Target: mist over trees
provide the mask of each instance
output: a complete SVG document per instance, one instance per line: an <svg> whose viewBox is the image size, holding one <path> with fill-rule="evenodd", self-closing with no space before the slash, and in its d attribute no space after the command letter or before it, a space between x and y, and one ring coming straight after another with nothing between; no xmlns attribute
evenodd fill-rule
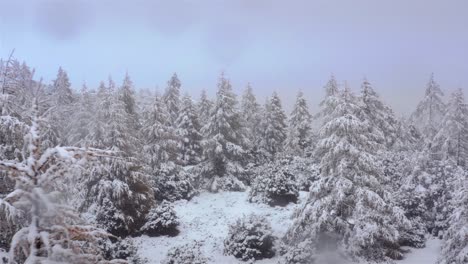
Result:
<svg viewBox="0 0 468 264"><path fill-rule="evenodd" d="M255 95L255 88L248 83L242 95L236 95L229 79L224 73L219 76L216 95L211 99L204 90L196 101L183 91L183 80L175 73L169 79L163 94L136 89L128 72L120 83L109 77L97 87L70 83L66 70L60 68L54 81L50 84L42 83L27 65L12 58L0 62L0 263L143 263L131 238L137 236L178 236L180 222L171 204L210 192L249 192L249 202L280 206L298 202L300 191L307 192L306 199L296 212L291 212L293 222L284 237L274 238L267 218L239 215L224 241L225 253L246 261L280 256L280 263L319 263L319 256L325 252L335 251L348 261L386 263L404 258L408 247L422 248L429 236L443 239L441 264L468 263L468 182L467 175L468 141L468 110L462 89L455 90L446 98L434 75L421 88L421 99L407 119L398 118L368 79L364 79L359 90L339 83L334 75L324 85L325 95L317 113L312 113L303 92L299 90L291 112L287 113L278 94L274 92L262 104ZM166 263L209 263L196 242L194 247L180 245L169 252Z"/></svg>

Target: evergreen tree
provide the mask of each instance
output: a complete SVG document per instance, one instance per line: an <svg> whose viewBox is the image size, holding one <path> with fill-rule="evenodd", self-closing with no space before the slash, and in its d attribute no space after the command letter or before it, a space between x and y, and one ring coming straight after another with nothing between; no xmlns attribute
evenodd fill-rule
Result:
<svg viewBox="0 0 468 264"><path fill-rule="evenodd" d="M361 87L361 94L359 99L360 107L359 117L364 120L368 120L370 123L371 133L381 134L381 136L384 141L380 142L384 147L391 148L396 144L401 145L398 141L398 122L395 117L392 110L382 102L379 96L372 87L372 85L365 78Z"/></svg>
<svg viewBox="0 0 468 264"><path fill-rule="evenodd" d="M70 173L74 174L79 170L77 166L88 158L107 154L103 151L68 147L58 147L45 149L41 148L39 128L40 124L37 103L34 107L32 122L29 132L25 138L25 149L23 161L12 161L4 160L0 161L0 170L8 172L10 178L16 181L16 189L4 198L0 200L0 209L6 211L9 216L20 213L25 214L30 223L19 230L14 236L10 247L9 262L15 263L105 263L102 253L98 249L97 242L109 236L103 231L84 224L75 211L71 208L60 203L59 195L62 190L60 185L64 182L63 177Z"/></svg>
<svg viewBox="0 0 468 264"><path fill-rule="evenodd" d="M129 121L128 125L129 125L131 129L135 130L135 133L139 128L140 127L139 120L138 111L136 103L135 94L135 90L133 86L133 83L130 78L128 74L127 72L119 91L120 95L120 100L122 100L124 104L126 113L129 117Z"/></svg>
<svg viewBox="0 0 468 264"><path fill-rule="evenodd" d="M86 84L83 84L80 94L74 106L73 117L70 123L70 132L68 133L68 137L67 142L73 145L85 145L85 138L90 134L91 122L93 122L95 111L95 107L92 96L87 88Z"/></svg>
<svg viewBox="0 0 468 264"><path fill-rule="evenodd" d="M202 90L199 102L198 101L197 108L198 114L200 121L201 124L205 124L209 121L210 117L210 114L213 106L213 102L210 100L208 98L205 90Z"/></svg>
<svg viewBox="0 0 468 264"><path fill-rule="evenodd" d="M217 96L215 104L211 112L209 122L204 126L202 130L206 137L203 143L205 161L202 171L204 177L208 180L209 190L216 191L220 189L241 190L245 188L244 184L240 181L243 177L244 171L244 156L245 152L244 147L246 140L240 116L237 107L237 101L236 96L233 92L229 81L223 74L219 77Z"/></svg>
<svg viewBox="0 0 468 264"><path fill-rule="evenodd" d="M320 120L322 124L324 124L329 121L331 113L333 112L339 101L338 99L340 92L337 82L334 76L335 75L332 75L327 83L324 87L325 91L325 95L324 99L320 102L320 107L322 108L320 110L315 117L316 118Z"/></svg>
<svg viewBox="0 0 468 264"><path fill-rule="evenodd" d="M298 217L286 237L289 242L297 243L305 239L313 241L318 250L325 247L344 252L354 260L363 259L377 261L382 261L388 258L396 259L402 257L399 248L399 228L409 223L403 214L402 210L396 207L382 184L382 174L376 154L379 145L375 135L369 134L369 122L361 121L356 115L358 108L355 98L346 86L341 96L333 97L337 107L330 112L326 112L327 121L320 130L320 138L315 155L321 158L321 176L319 180L313 183L306 203L299 212Z"/></svg>
<svg viewBox="0 0 468 264"><path fill-rule="evenodd" d="M153 176L153 188L156 200L168 200L189 199L194 195L191 175L186 172L180 165L186 161L181 158L187 158L189 162L195 162L189 158L195 158L190 151L197 149L194 139L195 135L193 130L188 131L184 128L190 129L190 120L185 120L185 115L179 119L181 126L185 129L178 130L171 125L169 115L165 105L160 97L156 96L151 110L145 114L145 120L142 131L142 136L145 140L143 148L143 159L148 168L149 173ZM188 141L181 140L181 132L186 133L187 138L192 138Z"/></svg>
<svg viewBox="0 0 468 264"><path fill-rule="evenodd" d="M202 136L200 130L201 130L201 126L199 122L196 110L193 104L192 98L187 95L182 98L181 112L177 121L178 134L181 138L181 148L179 152L181 155L181 162L185 165L194 165L200 162L202 151L201 144Z"/></svg>
<svg viewBox="0 0 468 264"><path fill-rule="evenodd" d="M283 151L283 144L286 138L286 116L282 108L281 101L277 94L274 93L265 107L263 134L261 140L260 144L263 149L274 159L275 155Z"/></svg>
<svg viewBox="0 0 468 264"><path fill-rule="evenodd" d="M67 73L60 67L58 71L56 79L53 81L53 85L52 90L55 100L56 105L59 106L67 106L71 104L74 100L74 96L71 87Z"/></svg>
<svg viewBox="0 0 468 264"><path fill-rule="evenodd" d="M91 133L85 138L87 146L112 150L117 153L118 157L101 158L101 166L86 169L83 174L82 181L83 188L78 196L83 198L80 208L83 212L88 211L96 215L95 221L101 226L116 236L124 237L135 233L143 225L145 217L153 202L153 194L150 187L150 179L141 168L141 164L137 160L137 149L136 136L128 126L130 115L126 112L124 102L119 99L114 83L110 77L108 88L101 83L98 94L98 104L95 122L91 128Z"/></svg>
<svg viewBox="0 0 468 264"><path fill-rule="evenodd" d="M464 95L462 89L459 89L453 93L447 106L447 110L443 119L441 127L438 133L435 135L432 146L433 147L432 152L441 153L444 158L453 159L457 165L465 165L468 152L468 108L465 102Z"/></svg>
<svg viewBox="0 0 468 264"><path fill-rule="evenodd" d="M306 149L310 147L311 141L311 121L312 117L309 111L306 99L304 97L302 92L299 92L297 96L296 102L289 121L289 126L288 133L286 141L286 149L292 154L300 156L304 156Z"/></svg>
<svg viewBox="0 0 468 264"><path fill-rule="evenodd" d="M170 120L172 126L176 127L176 121L179 115L180 109L180 91L181 83L176 73L175 72L169 81L168 80L168 85L165 92L164 97L164 101L166 105Z"/></svg>
<svg viewBox="0 0 468 264"><path fill-rule="evenodd" d="M144 123L142 130L142 138L144 138L143 156L146 163L151 168L153 172L158 171L163 163L172 162L177 161L179 139L174 128L171 125L170 120L170 116L160 96L155 96L152 107L149 112L145 113Z"/></svg>
<svg viewBox="0 0 468 264"><path fill-rule="evenodd" d="M452 203L454 210L451 214L448 220L448 229L444 236L444 242L442 248L442 255L439 259L438 264L460 264L468 262L468 182L466 172L462 173L459 173L455 179L454 184L456 187L453 197Z"/></svg>
<svg viewBox="0 0 468 264"><path fill-rule="evenodd" d="M241 107L242 113L243 122L246 129L246 135L250 143L258 142L260 133L260 129L259 124L260 126L261 118L260 105L258 104L252 88L250 84L248 84L244 94L242 97Z"/></svg>
<svg viewBox="0 0 468 264"><path fill-rule="evenodd" d="M426 140L432 140L437 132L439 126L444 114L445 110L445 106L442 98L444 95L439 85L435 82L433 73L432 74L426 88L425 95L423 99L418 105L415 111L412 115L412 118L417 126L418 130L422 132Z"/></svg>

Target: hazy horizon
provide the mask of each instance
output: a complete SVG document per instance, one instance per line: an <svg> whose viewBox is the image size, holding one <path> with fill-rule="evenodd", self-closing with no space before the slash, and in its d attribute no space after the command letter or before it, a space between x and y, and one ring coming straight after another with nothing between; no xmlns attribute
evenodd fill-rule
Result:
<svg viewBox="0 0 468 264"><path fill-rule="evenodd" d="M221 71L225 71L237 93L243 92L247 82L251 83L262 104L264 98L276 90L281 96L288 111L298 90L304 91L314 111L323 94L322 89L332 72L341 83L345 81L357 92L363 78L367 77L381 95L399 114L411 112L423 93L431 72L446 94L459 87L468 88L468 64L460 59L468 57L468 36L466 28L468 17L463 13L468 7L467 1L397 1L387 2L366 0L350 1L296 1L292 3L283 1L182 1L95 1L22 0L0 3L0 57L6 58L14 47L15 57L26 62L37 70L36 75L48 82L54 79L60 65L66 70L74 88L79 88L84 81L91 89L110 76L119 84L127 70L137 88L158 88L162 91L173 72L177 72L182 82L183 90L197 98L203 88L212 96L215 92L217 79Z"/></svg>

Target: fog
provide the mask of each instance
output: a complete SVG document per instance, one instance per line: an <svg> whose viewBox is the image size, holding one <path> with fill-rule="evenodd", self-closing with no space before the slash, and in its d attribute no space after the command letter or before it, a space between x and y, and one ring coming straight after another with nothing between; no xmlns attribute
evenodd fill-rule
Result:
<svg viewBox="0 0 468 264"><path fill-rule="evenodd" d="M468 64L459 58L468 58L468 18L465 13L468 8L468 2L460 0L446 1L376 1L368 0L346 1L270 1L262 0L218 1L214 0L198 1L151 1L21 0L0 2L0 57L7 57L12 48L16 48L15 56L37 69L37 74L47 81L54 79L59 65L66 69L75 88L79 88L84 81L93 88L110 75L120 82L127 70L138 88L164 89L166 82L173 72L177 72L183 83L184 90L196 95L204 88L213 96L219 72L225 71L232 81L236 90L241 91L249 81L259 96L264 97L276 91L283 97L288 110L299 88L306 93L313 111L321 98L321 89L332 72L342 83L346 80L351 87L358 89L363 78L367 77L390 105L400 113L408 112L420 97L431 72L435 73L436 79L445 91L468 86Z"/></svg>

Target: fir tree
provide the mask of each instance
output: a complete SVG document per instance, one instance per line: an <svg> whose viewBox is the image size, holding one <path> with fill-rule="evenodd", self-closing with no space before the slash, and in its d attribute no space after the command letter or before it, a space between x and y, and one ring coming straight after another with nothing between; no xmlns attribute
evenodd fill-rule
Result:
<svg viewBox="0 0 468 264"><path fill-rule="evenodd" d="M310 147L311 141L311 121L312 117L309 111L306 99L304 97L302 92L299 92L297 96L296 102L289 121L289 126L288 133L286 141L286 148L289 153L300 156L304 156L306 149Z"/></svg>
<svg viewBox="0 0 468 264"><path fill-rule="evenodd" d="M252 88L250 84L248 84L244 94L242 97L241 107L242 111L242 116L245 128L246 128L246 135L250 143L258 142L260 133L260 129L259 124L260 126L261 118L260 105L258 104Z"/></svg>
<svg viewBox="0 0 468 264"><path fill-rule="evenodd" d="M452 203L454 210L451 214L448 220L449 226L447 231L444 236L444 242L442 248L442 255L439 259L438 264L460 264L468 262L468 182L466 172L464 173L459 173L454 182L455 187Z"/></svg>
<svg viewBox="0 0 468 264"><path fill-rule="evenodd" d="M332 75L327 83L324 87L325 91L325 95L324 99L320 102L320 105L321 109L320 110L315 117L316 118L320 120L322 124L324 124L329 121L330 117L330 115L333 111L337 105L339 101L338 99L340 92L337 82L334 76L335 75Z"/></svg>
<svg viewBox="0 0 468 264"><path fill-rule="evenodd" d="M390 195L382 185L381 172L376 154L378 147L375 136L369 133L369 122L361 121L356 115L358 108L355 98L346 86L341 96L333 97L336 107L330 112L326 112L327 121L320 130L320 138L315 155L321 158L321 178L311 186L308 200L301 210L292 228L288 231L287 240L291 242L307 239L315 242L324 241L325 245L321 242L316 247L328 246L344 252L353 259L380 260L402 258L399 249L399 235L398 230L408 222L401 209L395 206Z"/></svg>
<svg viewBox="0 0 468 264"><path fill-rule="evenodd" d="M171 125L175 127L177 118L178 118L180 110L180 91L181 83L176 73L174 73L174 74L168 82L166 90L164 96L164 101L166 105L170 120L171 124Z"/></svg>
<svg viewBox="0 0 468 264"><path fill-rule="evenodd" d="M432 146L433 147L432 151L437 153L437 152L442 154L444 158L453 159L457 165L465 165L468 152L468 108L465 102L464 95L462 89L459 89L453 93L447 106L447 110L443 119L441 127L439 131L434 138Z"/></svg>
<svg viewBox="0 0 468 264"><path fill-rule="evenodd" d="M10 177L16 181L16 189L0 201L0 209L7 211L7 215L22 213L26 215L29 220L29 224L19 230L12 239L9 254L9 262L14 263L22 262L27 263L105 263L101 252L97 250L97 241L109 236L106 232L84 224L75 211L70 207L65 206L59 202L60 184L68 173L77 173L78 167L88 158L107 154L102 151L90 149L83 149L72 147L58 147L45 149L41 148L39 129L40 124L37 104L35 104L33 114L32 123L25 139L25 149L23 161L10 161L6 160L0 161L0 169L8 172Z"/></svg>
<svg viewBox="0 0 468 264"><path fill-rule="evenodd" d="M282 108L281 101L277 94L274 93L265 107L264 120L263 125L263 133L260 144L263 149L274 159L275 155L283 151L283 144L286 138L286 116Z"/></svg>
<svg viewBox="0 0 468 264"><path fill-rule="evenodd" d="M244 184L240 181L243 177L244 171L244 156L245 152L244 147L246 140L241 120L237 106L237 101L236 96L233 92L229 80L222 74L219 79L217 96L215 104L211 112L209 122L202 128L206 138L203 143L204 154L205 160L202 173L208 181L209 189L215 191L222 189L240 190L244 189Z"/></svg>
<svg viewBox="0 0 468 264"><path fill-rule="evenodd" d="M433 74L432 74L426 88L425 95L423 99L418 105L415 111L412 115L412 119L414 120L417 127L424 135L427 140L431 141L437 132L439 126L444 114L445 110L445 106L443 100L444 95L439 85L435 82Z"/></svg>
<svg viewBox="0 0 468 264"><path fill-rule="evenodd" d="M364 120L368 120L370 123L371 133L381 134L381 136L384 141L380 142L384 147L391 148L396 144L401 145L401 143L397 142L399 140L397 126L398 128L398 122L395 117L392 110L382 102L379 96L372 87L372 85L365 78L361 86L361 94L359 99L360 107L359 117Z"/></svg>
<svg viewBox="0 0 468 264"><path fill-rule="evenodd" d="M208 98L205 90L202 90L199 102L198 101L197 108L198 114L200 121L201 124L205 124L209 121L211 110L213 106L213 102L210 100Z"/></svg>
<svg viewBox="0 0 468 264"><path fill-rule="evenodd" d="M74 97L73 92L71 88L71 84L68 77L67 73L60 67L58 71L56 79L53 82L52 92L56 101L57 106L65 106L69 105L74 101Z"/></svg>
<svg viewBox="0 0 468 264"><path fill-rule="evenodd" d="M181 112L177 121L177 126L178 134L181 138L182 144L180 151L181 156L180 161L185 165L194 165L200 162L202 151L201 144L202 136L200 130L201 130L201 126L199 122L196 110L193 104L192 98L187 95L183 97L182 102Z"/></svg>
<svg viewBox="0 0 468 264"><path fill-rule="evenodd" d="M91 122L93 122L95 111L95 107L92 96L87 87L84 83L77 101L74 106L73 118L72 118L70 126L70 132L68 133L68 137L67 142L73 145L85 145L85 138L90 134Z"/></svg>
<svg viewBox="0 0 468 264"><path fill-rule="evenodd" d="M91 128L91 132L86 138L86 145L111 150L119 154L117 158L101 158L101 166L87 169L83 175L83 188L79 196L84 197L80 207L81 211L89 211L96 215L96 220L98 224L113 234L122 237L130 235L137 231L143 223L146 214L149 210L153 202L153 194L150 187L150 179L141 168L141 164L136 160L137 154L137 144L136 136L128 125L130 116L125 110L125 105L116 92L112 79L109 79L109 86L105 87L102 82L98 94L99 98L95 123Z"/></svg>
<svg viewBox="0 0 468 264"><path fill-rule="evenodd" d="M160 97L156 96L154 99L152 107L145 115L142 131L142 136L144 140L143 154L145 162L154 171L158 171L163 163L177 161L178 153L177 153L179 140L175 130L171 125L170 120L170 116L165 105Z"/></svg>

